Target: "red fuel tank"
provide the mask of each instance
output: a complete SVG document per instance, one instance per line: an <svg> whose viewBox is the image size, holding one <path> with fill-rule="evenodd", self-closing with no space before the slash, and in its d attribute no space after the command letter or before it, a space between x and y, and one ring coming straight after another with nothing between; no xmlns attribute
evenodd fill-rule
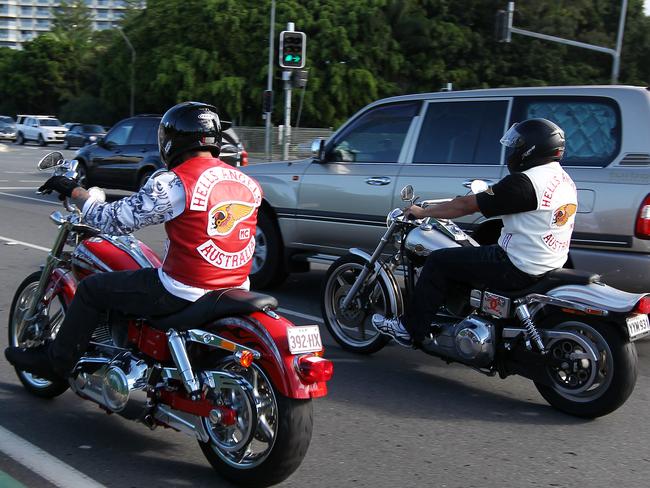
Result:
<svg viewBox="0 0 650 488"><path fill-rule="evenodd" d="M147 267L160 267L161 263L159 258L150 248L140 241L129 236L114 237L97 237L87 238L72 252L72 270L76 278L80 280L91 274L110 271L134 270Z"/></svg>

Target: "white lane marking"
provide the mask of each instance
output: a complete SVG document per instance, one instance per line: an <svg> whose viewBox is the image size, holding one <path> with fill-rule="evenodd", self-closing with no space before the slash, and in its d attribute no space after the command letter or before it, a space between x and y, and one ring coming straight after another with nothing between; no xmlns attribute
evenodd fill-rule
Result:
<svg viewBox="0 0 650 488"><path fill-rule="evenodd" d="M12 245L21 245L46 252L50 252L50 249L42 246L40 246L22 241L17 240L2 236L0 236L0 241L5 241L7 244Z"/></svg>
<svg viewBox="0 0 650 488"><path fill-rule="evenodd" d="M30 172L24 171L5 171L2 173L11 174L31 174L34 172L28 171Z"/></svg>
<svg viewBox="0 0 650 488"><path fill-rule="evenodd" d="M59 206L62 205L59 203L50 201L42 199L17 195L0 191L0 195L3 195L12 197L19 198L36 201L41 203ZM6 188L1 188L0 186L0 189L8 189ZM11 188L14 189L20 189L18 188Z"/></svg>
<svg viewBox="0 0 650 488"><path fill-rule="evenodd" d="M322 318L317 316L312 315L303 313L280 307L276 309L278 312L283 313L289 314L294 316L314 321L321 323L324 323Z"/></svg>
<svg viewBox="0 0 650 488"><path fill-rule="evenodd" d="M105 486L99 483L36 446L0 426L0 450L13 459L56 486L62 488L105 488Z"/></svg>
<svg viewBox="0 0 650 488"><path fill-rule="evenodd" d="M294 316L318 322L323 323L322 318L317 316L295 311L281 307L276 310L281 313L285 313ZM51 249L40 246L2 236L0 236L0 241L4 241L10 243L20 244L32 248L44 251L48 253Z"/></svg>
<svg viewBox="0 0 650 488"><path fill-rule="evenodd" d="M18 180L18 182L23 183L41 183L45 180Z"/></svg>

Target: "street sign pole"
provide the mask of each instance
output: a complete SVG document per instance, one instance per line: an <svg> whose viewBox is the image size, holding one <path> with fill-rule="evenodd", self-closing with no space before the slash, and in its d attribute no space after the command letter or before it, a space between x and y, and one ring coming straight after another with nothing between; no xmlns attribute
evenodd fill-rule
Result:
<svg viewBox="0 0 650 488"><path fill-rule="evenodd" d="M282 159L287 160L289 156L289 145L291 138L291 97L292 93L291 74L291 70L284 70L282 73L282 77L284 84L285 99L284 116L283 146ZM288 21L286 31L293 32L295 28L295 24Z"/></svg>

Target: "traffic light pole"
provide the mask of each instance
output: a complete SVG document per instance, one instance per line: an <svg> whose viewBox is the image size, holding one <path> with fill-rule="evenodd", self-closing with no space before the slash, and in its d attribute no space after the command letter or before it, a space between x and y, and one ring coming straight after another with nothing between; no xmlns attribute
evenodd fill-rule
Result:
<svg viewBox="0 0 650 488"><path fill-rule="evenodd" d="M613 57L613 61L611 77L611 83L614 84L618 82L620 66L620 59L628 0L622 0L621 11L619 21L619 25L616 45L616 49L609 48L571 40L521 29L513 26L512 22L515 6L515 2L509 2L507 10L507 30L505 38L502 39L503 42L511 42L510 34L512 33L559 43L592 50L608 54Z"/></svg>
<svg viewBox="0 0 650 488"><path fill-rule="evenodd" d="M285 99L284 116L284 127L282 143L283 150L282 155L282 160L287 160L289 156L289 145L291 138L291 99L292 93L291 74L291 70L284 70L282 73L282 77L284 84ZM295 24L292 22L288 22L286 30L292 32L295 28Z"/></svg>
<svg viewBox="0 0 650 488"><path fill-rule="evenodd" d="M270 22L269 45L268 73L267 82L267 91L271 92L271 96L272 98L273 80L273 76L274 40L275 14L275 0L272 0ZM271 144L272 120L272 104L269 104L268 110L265 113L265 157L268 161L272 161Z"/></svg>

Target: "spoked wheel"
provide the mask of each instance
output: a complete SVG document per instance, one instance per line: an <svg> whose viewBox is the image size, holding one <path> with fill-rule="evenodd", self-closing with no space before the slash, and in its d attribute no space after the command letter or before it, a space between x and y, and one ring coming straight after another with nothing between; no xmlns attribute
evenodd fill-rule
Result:
<svg viewBox="0 0 650 488"><path fill-rule="evenodd" d="M52 298L36 321L30 323L26 318L29 308L35 297L41 273L35 272L26 278L19 287L14 297L10 310L8 332L8 343L13 346L17 346L29 348L41 345L46 341L54 338L65 316L65 304L61 296L57 295ZM15 369L19 379L27 391L39 397L50 398L57 396L66 391L69 386L67 382L61 381L51 381L43 379L21 370Z"/></svg>
<svg viewBox="0 0 650 488"><path fill-rule="evenodd" d="M365 262L362 258L354 255L347 255L336 261L328 270L322 292L322 312L326 326L333 337L344 349L354 352L368 354L379 350L390 340L373 328L371 320L373 314L377 313L387 316L395 313L390 307L389 293L381 279L369 284L354 297L347 308L343 308L342 304L345 297L362 270Z"/></svg>
<svg viewBox="0 0 650 488"><path fill-rule="evenodd" d="M622 338L613 325L597 322L587 322L573 320L561 322L552 329L557 330L566 330L577 334L577 338L560 338L549 341L546 345L553 363L546 368L551 384L535 383L542 396L555 408L570 414L586 418L595 418L612 412L622 405L633 391L637 374L637 355L635 346ZM592 353L599 359L594 361Z"/></svg>
<svg viewBox="0 0 650 488"><path fill-rule="evenodd" d="M312 425L312 406L310 400L298 400L287 398L278 393L262 369L255 362L247 369L232 360L228 360L217 368L229 372L243 379L243 386L224 386L217 393L217 397L222 399L223 405L232 409L236 414L236 421L230 426L214 422L209 417L202 420L210 438L209 442L200 444L202 451L215 470L234 483L246 486L268 486L284 480L297 469L305 455L311 439Z"/></svg>

